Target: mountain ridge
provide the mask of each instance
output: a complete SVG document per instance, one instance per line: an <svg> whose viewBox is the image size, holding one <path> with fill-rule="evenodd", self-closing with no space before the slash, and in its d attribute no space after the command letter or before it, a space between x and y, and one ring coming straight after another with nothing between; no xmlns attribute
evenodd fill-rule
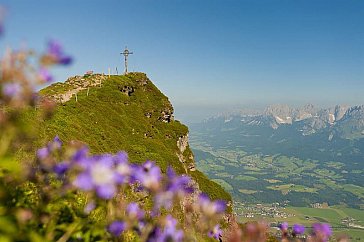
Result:
<svg viewBox="0 0 364 242"><path fill-rule="evenodd" d="M237 112L230 114L223 114L202 121L205 123L224 118L224 123L228 123L234 119L240 119L241 122L247 125L259 125L268 126L273 129L277 129L283 125L295 125L297 130L301 132L302 135L311 135L321 131L324 129L329 129L332 133L332 135L339 135L343 138L360 138L364 137L364 105L349 106L347 105L338 105L328 108L318 108L311 104L307 104L298 108L293 108L286 104L279 104L275 105L270 105L262 111L247 111Z"/></svg>

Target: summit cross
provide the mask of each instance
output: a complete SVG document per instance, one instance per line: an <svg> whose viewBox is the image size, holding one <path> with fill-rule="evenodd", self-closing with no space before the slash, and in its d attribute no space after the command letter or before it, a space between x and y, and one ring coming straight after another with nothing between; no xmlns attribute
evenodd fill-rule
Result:
<svg viewBox="0 0 364 242"><path fill-rule="evenodd" d="M130 52L127 48L126 46L125 49L122 53L119 54L125 55L124 56L125 70L124 74L127 74L128 72L128 61L127 63L128 59L128 56L131 54L133 54L133 52Z"/></svg>

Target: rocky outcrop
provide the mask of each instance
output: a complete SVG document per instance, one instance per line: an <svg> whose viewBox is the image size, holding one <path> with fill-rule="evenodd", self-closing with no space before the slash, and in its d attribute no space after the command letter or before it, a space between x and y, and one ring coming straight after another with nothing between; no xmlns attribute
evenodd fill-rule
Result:
<svg viewBox="0 0 364 242"><path fill-rule="evenodd" d="M53 94L46 95L46 97L51 99L59 103L64 103L69 101L72 97L77 95L77 93L81 91L89 88L92 87L100 86L107 78L108 77L103 74L92 74L94 75L80 76L76 76L68 78L65 82L66 83L57 83L52 85L56 88L58 87L56 86L62 86L62 90L58 91Z"/></svg>
<svg viewBox="0 0 364 242"><path fill-rule="evenodd" d="M173 111L173 109L165 108L166 109L162 110L158 119L158 120L163 122L168 123L174 120Z"/></svg>
<svg viewBox="0 0 364 242"><path fill-rule="evenodd" d="M75 87L79 87L83 89L85 89L88 87L100 86L104 80L105 81L107 78L107 76L103 74L91 74L93 75L81 76L77 76L68 78L65 83Z"/></svg>
<svg viewBox="0 0 364 242"><path fill-rule="evenodd" d="M134 88L130 86L120 86L119 89L121 92L128 96L131 96L132 93L134 93Z"/></svg>
<svg viewBox="0 0 364 242"><path fill-rule="evenodd" d="M186 149L188 145L188 134L187 134L183 136L180 136L177 141L177 146L179 149L181 153L185 153L184 152Z"/></svg>
<svg viewBox="0 0 364 242"><path fill-rule="evenodd" d="M350 107L347 105L336 105L333 111L334 117L335 117L335 121L337 120L341 120L344 116L347 111Z"/></svg>
<svg viewBox="0 0 364 242"><path fill-rule="evenodd" d="M193 153L187 151L190 151L189 148L188 134L187 134L179 137L177 141L178 152L176 154L180 162L183 164L186 171L195 171L196 169L194 161Z"/></svg>
<svg viewBox="0 0 364 242"><path fill-rule="evenodd" d="M150 81L147 76L147 75L143 73L139 73L131 72L132 73L128 73L127 76L132 78L139 86L146 86Z"/></svg>

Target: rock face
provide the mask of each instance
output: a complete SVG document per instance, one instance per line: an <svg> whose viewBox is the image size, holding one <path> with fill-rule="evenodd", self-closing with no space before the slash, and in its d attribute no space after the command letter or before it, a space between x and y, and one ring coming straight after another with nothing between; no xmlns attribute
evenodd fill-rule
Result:
<svg viewBox="0 0 364 242"><path fill-rule="evenodd" d="M192 152L191 153L189 149L188 133L185 135L183 135L178 138L177 143L178 151L176 154L179 159L179 160L184 166L185 170L194 171L196 170L195 165L194 158Z"/></svg>
<svg viewBox="0 0 364 242"><path fill-rule="evenodd" d="M334 114L335 121L338 120L342 119L345 114L350 107L346 105L336 105L334 109L332 110L333 116Z"/></svg>
<svg viewBox="0 0 364 242"><path fill-rule="evenodd" d="M188 145L188 134L187 134L183 136L180 136L178 140L177 141L177 146L179 149L181 153L185 153L184 152L186 149Z"/></svg>
<svg viewBox="0 0 364 242"><path fill-rule="evenodd" d="M102 84L107 78L108 77L103 74L92 74L94 75L77 76L71 77L66 80L65 83L56 83L51 86L55 89L53 93L48 94L46 97L51 99L59 103L63 103L67 102L74 96L81 91L87 89L91 87L95 87L103 85Z"/></svg>
<svg viewBox="0 0 364 242"><path fill-rule="evenodd" d="M347 106L342 106L338 105L332 108L324 109L318 108L311 104L307 104L302 107L298 108L292 108L287 105L271 105L261 114L255 116L263 115L264 116L270 116L274 118L275 122L271 123L272 128L278 128L282 124L291 124L302 121L306 122L305 126L317 129L325 128L328 125L333 124L341 119L342 119L349 107Z"/></svg>
<svg viewBox="0 0 364 242"><path fill-rule="evenodd" d="M160 115L159 120L163 122L168 123L174 120L173 111L173 109L165 109L161 111Z"/></svg>
<svg viewBox="0 0 364 242"><path fill-rule="evenodd" d="M133 79L135 83L139 86L142 86L143 87L147 85L150 81L147 76L147 75L143 74L145 73L130 72L129 74L128 72L128 76Z"/></svg>
<svg viewBox="0 0 364 242"><path fill-rule="evenodd" d="M119 87L119 90L123 93L128 96L132 96L130 95L134 92L134 88L130 86L123 86Z"/></svg>

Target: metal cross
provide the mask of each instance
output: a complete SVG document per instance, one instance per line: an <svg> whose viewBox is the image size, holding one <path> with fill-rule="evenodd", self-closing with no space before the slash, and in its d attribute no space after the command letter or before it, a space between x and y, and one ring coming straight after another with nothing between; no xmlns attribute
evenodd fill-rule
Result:
<svg viewBox="0 0 364 242"><path fill-rule="evenodd" d="M133 52L130 52L127 48L126 46L125 49L121 54L120 52L120 54L124 55L125 67L125 74L127 74L128 70L128 65L127 61L128 55L133 54Z"/></svg>

